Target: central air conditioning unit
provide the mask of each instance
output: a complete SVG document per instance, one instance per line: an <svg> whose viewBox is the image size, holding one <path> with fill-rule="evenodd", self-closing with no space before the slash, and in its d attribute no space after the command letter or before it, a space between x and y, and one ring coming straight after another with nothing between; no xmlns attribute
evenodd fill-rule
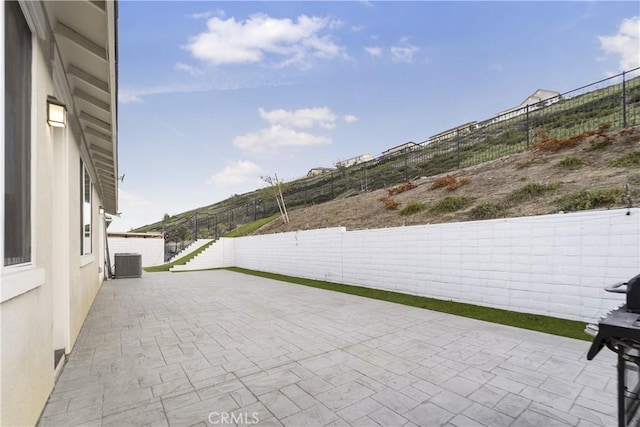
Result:
<svg viewBox="0 0 640 427"><path fill-rule="evenodd" d="M141 255L134 253L114 253L115 267L115 279L126 278L136 278L141 277L142 273L141 260Z"/></svg>

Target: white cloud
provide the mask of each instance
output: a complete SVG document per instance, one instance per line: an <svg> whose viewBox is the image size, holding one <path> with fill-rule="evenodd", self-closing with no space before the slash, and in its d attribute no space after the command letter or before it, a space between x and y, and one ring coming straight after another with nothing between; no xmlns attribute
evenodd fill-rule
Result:
<svg viewBox="0 0 640 427"><path fill-rule="evenodd" d="M143 97L153 95L157 95L173 93L183 93L202 92L215 89L208 85L198 84L191 84L189 85L171 85L150 87L129 89L120 89L118 98L121 103L143 102Z"/></svg>
<svg viewBox="0 0 640 427"><path fill-rule="evenodd" d="M120 216L113 216L109 231L128 231L134 228L157 221L161 218L155 218L156 212L156 206L150 201L131 192L119 188L118 192L118 196Z"/></svg>
<svg viewBox="0 0 640 427"><path fill-rule="evenodd" d="M407 46L397 46L391 47L392 61L397 62L412 63L414 59L415 54L420 50L417 46L409 45Z"/></svg>
<svg viewBox="0 0 640 427"><path fill-rule="evenodd" d="M191 141L194 139L190 135L181 129L184 125L182 123L169 121L165 119L161 119L154 116L149 117L156 123L158 128L164 128L166 129L175 135L186 141Z"/></svg>
<svg viewBox="0 0 640 427"><path fill-rule="evenodd" d="M124 212L127 208L134 207L146 207L151 205L151 202L147 200L142 197L130 192L126 191L119 187L118 196L118 200L120 207Z"/></svg>
<svg viewBox="0 0 640 427"><path fill-rule="evenodd" d="M292 65L308 67L313 58L330 59L344 55L344 49L334 43L329 35L321 35L322 30L329 30L341 24L327 18L299 16L296 21L272 18L265 14L254 14L244 21L238 21L234 18L224 19L213 17L207 21L207 30L191 38L185 48L196 58L215 66L228 64L263 63L271 61L271 65L282 67Z"/></svg>
<svg viewBox="0 0 640 427"><path fill-rule="evenodd" d="M293 111L289 111L282 109L267 111L259 107L259 116L273 125L282 125L285 127L310 128L317 125L326 129L331 129L335 127L336 115L327 107L300 109Z"/></svg>
<svg viewBox="0 0 640 427"><path fill-rule="evenodd" d="M218 9L219 10L212 11L208 11L199 13L195 13L188 15L189 18L196 19L204 19L208 18L212 16L224 17L226 13L222 10Z"/></svg>
<svg viewBox="0 0 640 427"><path fill-rule="evenodd" d="M624 19L621 23L617 34L610 36L599 36L601 47L606 53L620 56L619 66L621 71L632 69L640 66L640 16Z"/></svg>
<svg viewBox="0 0 640 427"><path fill-rule="evenodd" d="M357 25L353 25L352 27L351 25L351 31L355 32L359 32L365 29L365 27L361 25L355 26Z"/></svg>
<svg viewBox="0 0 640 427"><path fill-rule="evenodd" d="M192 76L199 76L204 74L202 70L199 69L188 64L182 63L183 62L178 62L174 66L176 70L180 71L184 71Z"/></svg>
<svg viewBox="0 0 640 427"><path fill-rule="evenodd" d="M338 19L330 19L328 22L328 28L332 30L334 30L342 28L344 26L344 22Z"/></svg>
<svg viewBox="0 0 640 427"><path fill-rule="evenodd" d="M382 54L382 49L379 47L364 47L364 50L370 55L376 57L380 57Z"/></svg>
<svg viewBox="0 0 640 427"><path fill-rule="evenodd" d="M213 78L206 80L202 79L192 82L186 84L182 83L171 83L163 85L140 87L131 87L119 89L119 99L122 103L139 102L143 102L143 98L148 96L178 93L192 93L216 91L224 91L262 87L277 87L290 85L290 83L284 79L278 78L266 78L262 79L260 74L251 78L240 78L236 79L228 74L221 72L213 75Z"/></svg>
<svg viewBox="0 0 640 427"><path fill-rule="evenodd" d="M232 187L249 182L253 182L262 170L262 168L256 164L250 161L238 161L234 163L227 164L223 170L210 177L205 183L211 185L218 187Z"/></svg>
<svg viewBox="0 0 640 427"><path fill-rule="evenodd" d="M359 120L358 119L356 116L352 115L345 115L343 118L346 123L353 123Z"/></svg>
<svg viewBox="0 0 640 427"><path fill-rule="evenodd" d="M330 144L331 140L327 137L315 135L303 132L299 132L281 125L276 124L269 127L253 133L249 133L235 137L233 141L234 146L244 152L252 154L260 154L273 152L282 148L301 147Z"/></svg>
<svg viewBox="0 0 640 427"><path fill-rule="evenodd" d="M330 59L339 56L341 52L341 48L332 42L328 36L325 36L321 38L310 38L305 44L307 48L315 49L314 55L319 58L326 59ZM303 56L302 52L295 55L296 59Z"/></svg>
<svg viewBox="0 0 640 427"><path fill-rule="evenodd" d="M121 103L127 103L142 102L142 99L134 93L124 90L120 89L118 93L118 101Z"/></svg>

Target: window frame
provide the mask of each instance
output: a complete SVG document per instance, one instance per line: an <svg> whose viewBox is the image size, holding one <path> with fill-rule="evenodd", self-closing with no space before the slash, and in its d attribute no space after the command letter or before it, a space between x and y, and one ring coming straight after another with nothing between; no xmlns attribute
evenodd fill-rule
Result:
<svg viewBox="0 0 640 427"><path fill-rule="evenodd" d="M80 255L84 257L93 255L93 181L84 161L80 158L80 228L81 230ZM87 226L88 228L88 237L87 234ZM87 202L87 194L89 199Z"/></svg>
<svg viewBox="0 0 640 427"><path fill-rule="evenodd" d="M33 268L36 254L35 247L35 200L36 188L35 183L36 179L35 174L35 126L36 114L35 83L34 79L35 69L35 56L37 44L37 38L27 11L18 1L14 2L20 10L24 22L30 34L30 47L31 53L28 67L30 71L29 82L29 98L28 129L26 133L29 139L28 144L28 192L28 199L29 217L27 226L29 234L27 261L10 264L5 264L5 243L1 244L0 269L11 271L19 271ZM2 32L3 47L2 52L2 84L6 83L5 38L6 24ZM3 228L3 235L5 235L6 204L3 198L0 223ZM6 163L5 153L7 141L3 134L2 162L3 168ZM2 106L2 113L3 127L6 133L6 116L5 101ZM2 6L2 17L3 23L7 18L5 13L7 5ZM5 175L2 179L2 193L6 190Z"/></svg>
<svg viewBox="0 0 640 427"><path fill-rule="evenodd" d="M29 203L30 214L29 218L30 234L30 258L28 262L17 264L5 265L4 256L4 243L0 244L0 304L24 294L45 284L46 278L45 269L36 267L37 251L36 243L37 239L36 219L36 139L37 131L36 122L39 109L45 107L38 104L36 95L36 57L38 41L34 18L29 9L22 1L16 1L31 34L30 87L30 127L28 133L30 139L29 144L30 155L29 166L30 170ZM2 44L0 51L0 76L1 84L5 85L5 35L4 24L6 19L5 6L0 7L0 19L3 24L3 28L0 32L0 40ZM4 194L0 205L0 224L4 237L5 205ZM6 119L5 102L0 102L0 120L4 129ZM5 165L5 139L3 134L3 140L0 152L0 164ZM6 183L4 173L0 177L0 193L4 193Z"/></svg>

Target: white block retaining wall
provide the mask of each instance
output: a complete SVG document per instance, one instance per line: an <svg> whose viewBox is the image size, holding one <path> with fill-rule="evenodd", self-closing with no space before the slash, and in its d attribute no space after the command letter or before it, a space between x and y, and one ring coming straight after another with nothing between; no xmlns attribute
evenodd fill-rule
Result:
<svg viewBox="0 0 640 427"><path fill-rule="evenodd" d="M115 253L134 253L141 254L141 262L143 267L149 266L160 265L164 263L164 247L165 241L161 238L117 237L108 236L108 241L110 258L112 267L115 263L114 258Z"/></svg>
<svg viewBox="0 0 640 427"><path fill-rule="evenodd" d="M222 239L211 248L217 254L209 259L208 268L231 266L394 291L499 308L576 320L593 321L610 309L624 302L624 295L607 293L602 288L607 285L626 280L640 273L640 209L635 208L629 216L626 209L586 212L456 223L356 231L334 228L230 239Z"/></svg>

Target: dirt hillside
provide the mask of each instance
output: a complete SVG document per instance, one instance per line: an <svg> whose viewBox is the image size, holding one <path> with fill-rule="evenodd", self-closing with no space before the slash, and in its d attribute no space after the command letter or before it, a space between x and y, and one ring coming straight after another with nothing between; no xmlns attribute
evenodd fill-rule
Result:
<svg viewBox="0 0 640 427"><path fill-rule="evenodd" d="M389 188L289 211L290 224L286 224L280 219L264 226L253 234L263 234L341 226L350 230L392 227L506 217L528 216L586 209L603 209L628 206L630 201L633 206L640 206L640 126L610 133L603 131L582 134L563 140L552 138L543 139L524 152L447 174L413 179L403 188L398 185L390 196ZM413 209L416 213L408 214L402 209Z"/></svg>

